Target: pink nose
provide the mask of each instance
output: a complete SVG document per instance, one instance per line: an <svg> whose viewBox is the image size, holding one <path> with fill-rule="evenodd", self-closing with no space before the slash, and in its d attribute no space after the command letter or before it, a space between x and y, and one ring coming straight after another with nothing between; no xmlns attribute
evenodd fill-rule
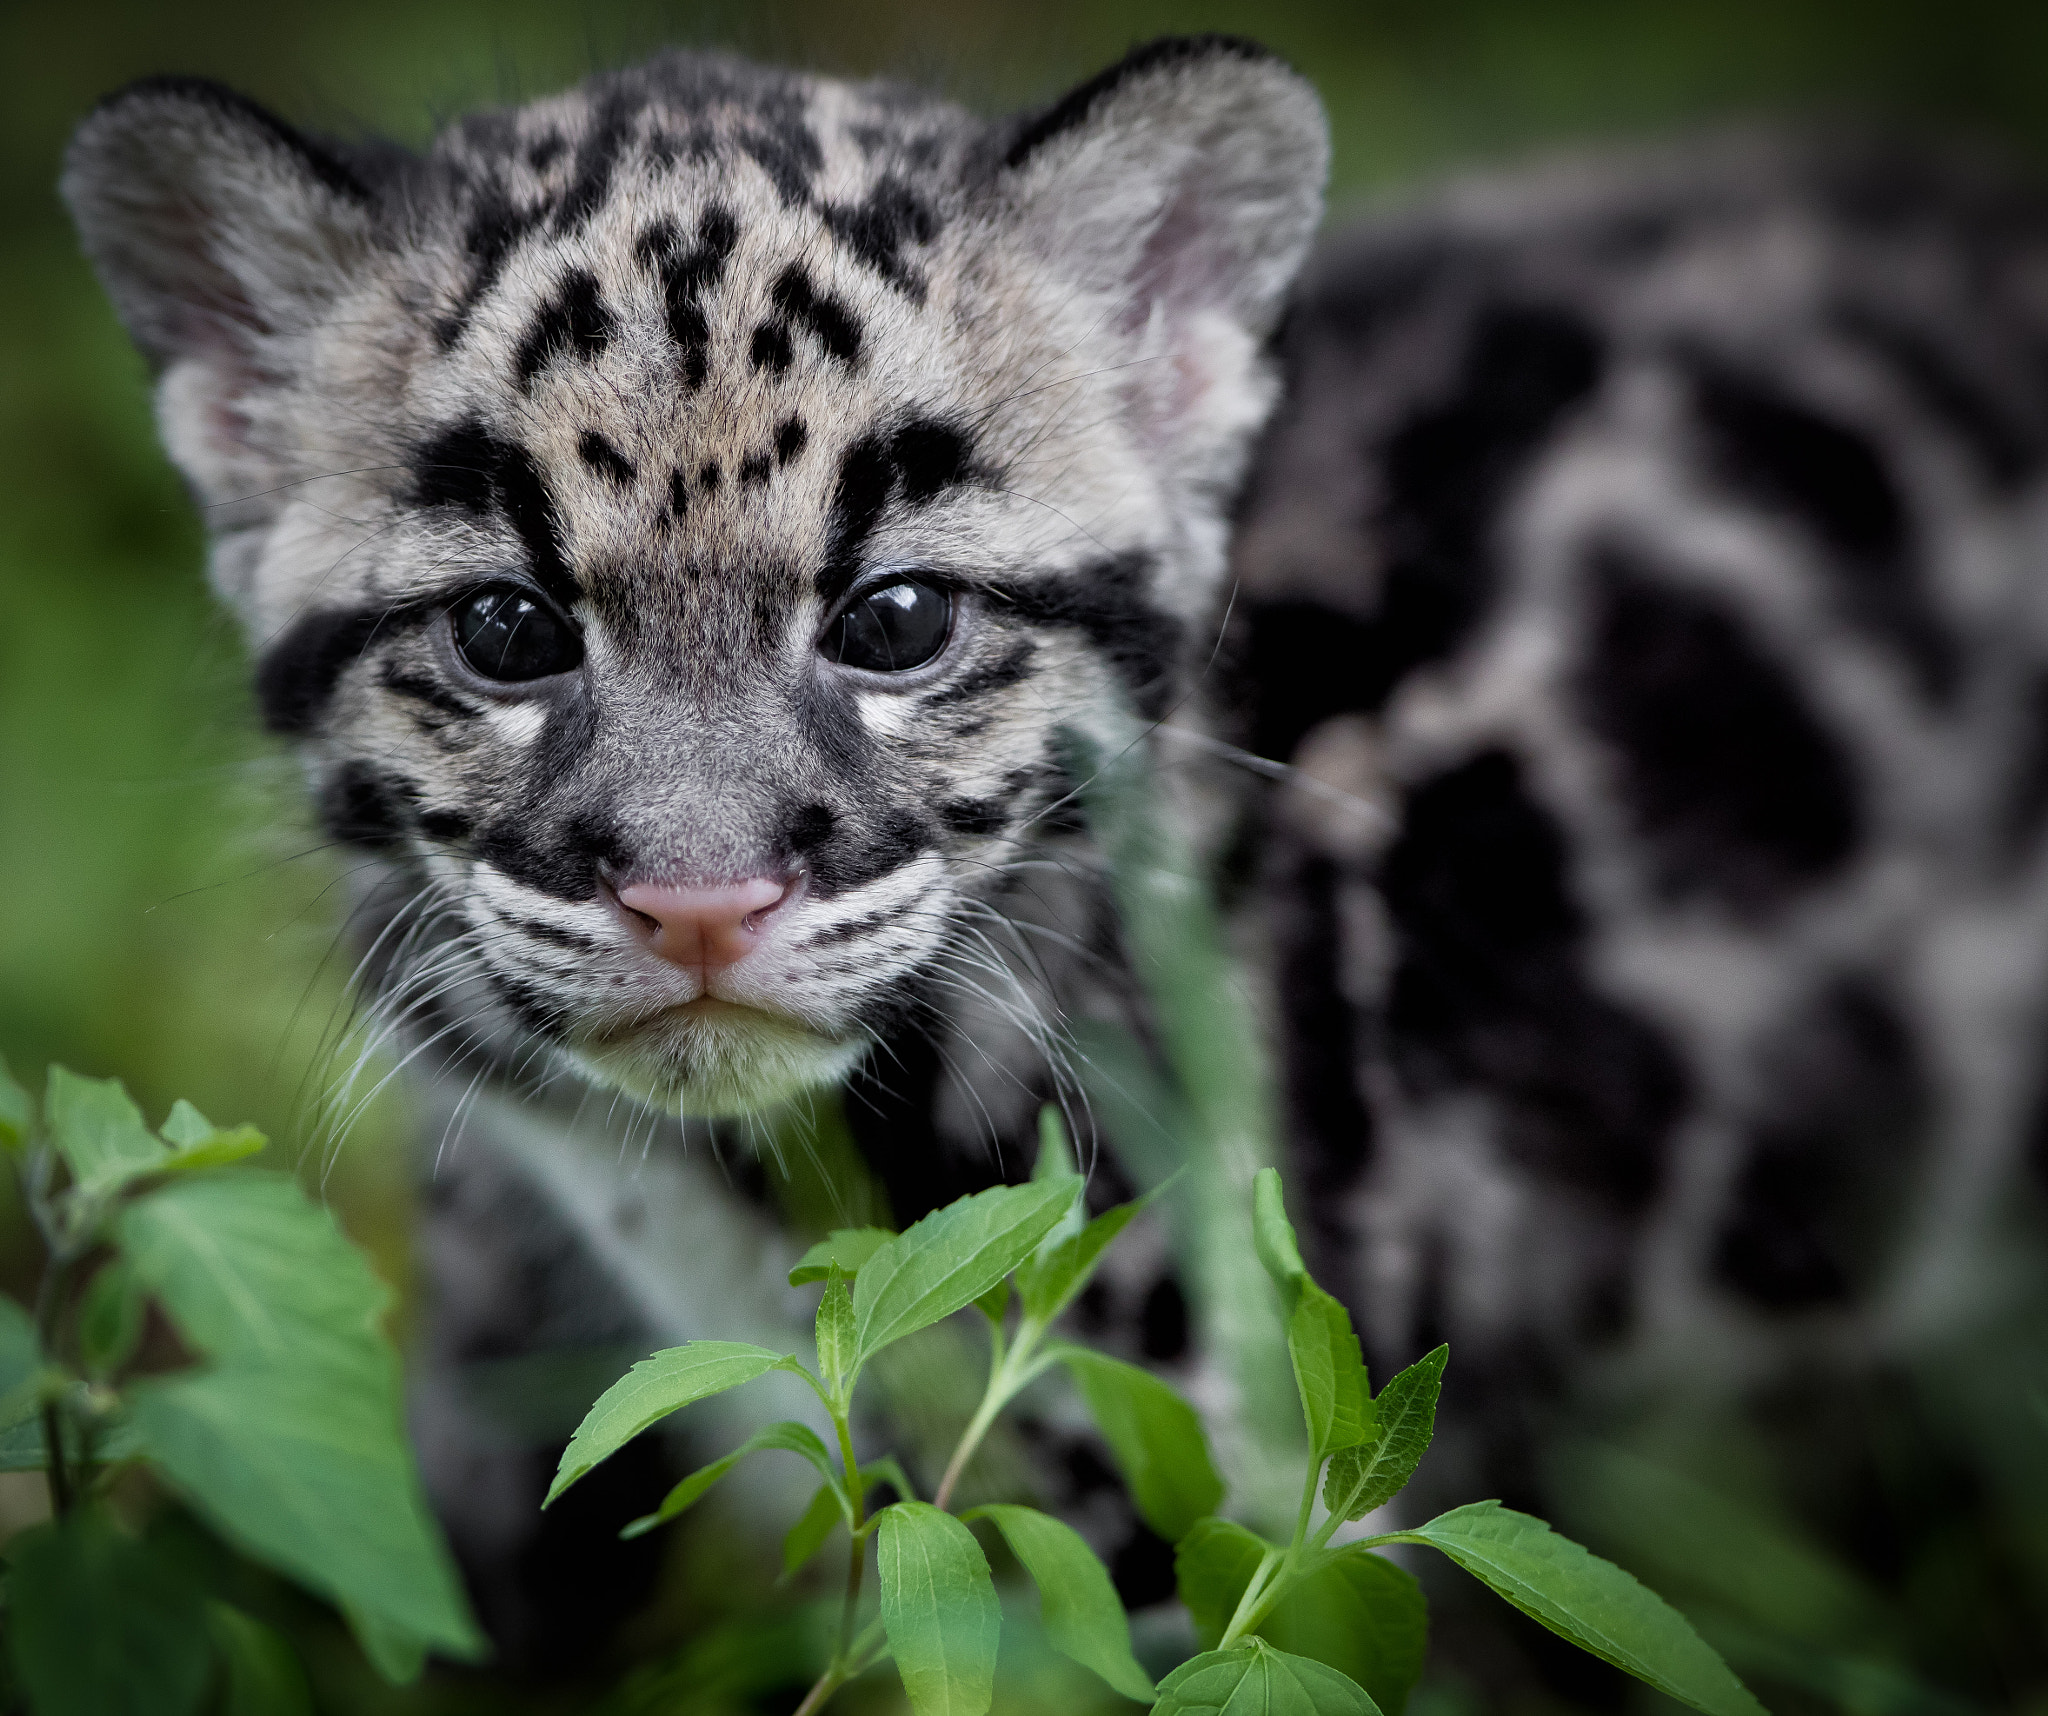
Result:
<svg viewBox="0 0 2048 1716"><path fill-rule="evenodd" d="M758 946L767 916L795 890L796 884L759 877L711 887L637 883L618 889L617 897L635 934L660 958L680 967L707 972L735 965Z"/></svg>

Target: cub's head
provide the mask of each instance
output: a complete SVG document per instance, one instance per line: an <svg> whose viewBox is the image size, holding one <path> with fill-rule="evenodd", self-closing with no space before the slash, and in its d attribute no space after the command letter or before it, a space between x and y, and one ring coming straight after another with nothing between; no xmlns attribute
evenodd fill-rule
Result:
<svg viewBox="0 0 2048 1716"><path fill-rule="evenodd" d="M930 97L679 54L526 107L465 118L424 153L316 143L218 86L159 79L113 96L79 130L62 186L90 256L156 376L162 433L213 528L213 579L248 627L266 721L300 743L333 834L379 852L405 905L386 923L383 976L503 1055L547 1052L685 1113L744 1109L845 1071L949 949L1063 790L1055 736L1162 709L1201 642L1223 564L1224 512L1272 390L1261 348L1316 223L1327 148L1318 102L1297 75L1243 42L1159 42L1033 116L989 125Z"/></svg>

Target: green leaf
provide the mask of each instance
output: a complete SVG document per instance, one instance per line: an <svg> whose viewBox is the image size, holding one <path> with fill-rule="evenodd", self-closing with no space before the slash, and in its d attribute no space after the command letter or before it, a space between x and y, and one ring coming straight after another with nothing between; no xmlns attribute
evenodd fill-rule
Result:
<svg viewBox="0 0 2048 1716"><path fill-rule="evenodd" d="M836 1262L829 1265L828 1284L815 1319L815 1343L821 1378L828 1389L836 1394L851 1373L856 1347L854 1310L845 1277Z"/></svg>
<svg viewBox="0 0 2048 1716"><path fill-rule="evenodd" d="M244 1125L229 1129L216 1128L190 1102L178 1098L159 1132L173 1147L174 1153L159 1165L164 1171L179 1172L195 1171L226 1165L261 1151L269 1140L253 1126Z"/></svg>
<svg viewBox="0 0 2048 1716"><path fill-rule="evenodd" d="M0 1472L41 1471L48 1465L41 1422L31 1407L29 1414L0 1432ZM133 1426L124 1413L117 1412L97 1419L89 1449L92 1464L111 1464L139 1457L144 1451ZM85 1457L80 1448L75 1420L67 1426L66 1443L75 1464Z"/></svg>
<svg viewBox="0 0 2048 1716"><path fill-rule="evenodd" d="M829 1482L820 1486L803 1514L785 1536L783 1544L783 1579L788 1579L812 1558L845 1516L845 1502L837 1484Z"/></svg>
<svg viewBox="0 0 2048 1716"><path fill-rule="evenodd" d="M916 1489L895 1457L886 1455L862 1465L859 1469L863 1485L869 1486L881 1481L890 1484L902 1500L917 1500Z"/></svg>
<svg viewBox="0 0 2048 1716"><path fill-rule="evenodd" d="M185 1343L211 1361L202 1367L135 1383L127 1392L129 1420L166 1480L231 1541L320 1594L394 1632L453 1657L475 1657L483 1648L437 1528L424 1502L404 1429L398 1357L380 1328L389 1293L331 1219L286 1176L246 1170L172 1180L124 1208L115 1229L121 1252L139 1284L156 1297Z"/></svg>
<svg viewBox="0 0 2048 1716"><path fill-rule="evenodd" d="M1123 1696L1146 1703L1155 1696L1153 1684L1131 1654L1128 1623L1110 1577L1097 1556L1071 1527L1033 1508L1011 1505L989 1505L975 1509L965 1518L991 1520L1040 1590L1043 1626L1053 1647L1098 1675Z"/></svg>
<svg viewBox="0 0 2048 1716"><path fill-rule="evenodd" d="M126 1262L117 1257L94 1271L80 1300L76 1332L81 1361L87 1373L97 1378L109 1377L132 1357L143 1333L145 1296Z"/></svg>
<svg viewBox="0 0 2048 1716"><path fill-rule="evenodd" d="M341 1608L350 1628L371 1664L386 1681L395 1686L405 1686L418 1679L424 1668L426 1652L424 1645L410 1632L380 1616L366 1613L352 1603L342 1603Z"/></svg>
<svg viewBox="0 0 2048 1716"><path fill-rule="evenodd" d="M699 1341L663 1350L637 1362L592 1405L564 1451L543 1506L549 1505L567 1488L634 1437L681 1407L726 1391L777 1369L797 1369L791 1357L745 1342Z"/></svg>
<svg viewBox="0 0 2048 1716"><path fill-rule="evenodd" d="M827 1279L831 1267L836 1264L850 1281L874 1253L896 1236L889 1230L877 1227L835 1230L807 1250L790 1272L788 1279L793 1287Z"/></svg>
<svg viewBox="0 0 2048 1716"><path fill-rule="evenodd" d="M269 1627L237 1609L216 1601L207 1603L206 1624L221 1665L221 1691L215 1707L218 1716L313 1716L311 1697L302 1668L290 1645Z"/></svg>
<svg viewBox="0 0 2048 1716"><path fill-rule="evenodd" d="M1115 1207L1096 1217L1078 1232L1058 1242L1019 1268L1016 1282L1026 1315L1043 1324L1050 1324L1086 1285L1109 1246L1150 1200L1149 1196Z"/></svg>
<svg viewBox="0 0 2048 1716"><path fill-rule="evenodd" d="M1393 1498L1408 1483L1433 1437L1435 1412L1448 1349L1441 1345L1388 1381L1374 1405L1377 1419L1373 1441L1344 1450L1332 1459L1324 1486L1324 1503L1332 1514L1354 1521Z"/></svg>
<svg viewBox="0 0 2048 1716"><path fill-rule="evenodd" d="M830 1486L837 1487L829 1451L814 1431L798 1421L782 1421L761 1429L731 1453L685 1477L670 1492L656 1512L631 1521L620 1533L622 1538L635 1538L680 1515L752 1452L767 1450L791 1451L810 1461Z"/></svg>
<svg viewBox="0 0 2048 1716"><path fill-rule="evenodd" d="M1384 1557L1365 1550L1348 1549L1289 1588L1259 1630L1276 1648L1321 1662L1362 1685L1386 1716L1399 1716L1422 1671L1427 1651L1428 1609L1421 1589L1412 1577Z"/></svg>
<svg viewBox="0 0 2048 1716"><path fill-rule="evenodd" d="M1080 1347L1060 1347L1055 1355L1066 1364L1110 1450L1140 1513L1150 1527L1169 1542L1178 1541L1195 1522L1215 1511L1225 1488L1215 1470L1199 1417L1166 1383L1139 1368Z"/></svg>
<svg viewBox="0 0 2048 1716"><path fill-rule="evenodd" d="M1320 1461L1325 1455L1365 1442L1374 1435L1375 1411L1361 1349L1345 1306L1304 1275L1299 1281L1288 1327L1289 1351L1309 1433L1311 1460Z"/></svg>
<svg viewBox="0 0 2048 1716"><path fill-rule="evenodd" d="M1307 1270L1300 1254L1294 1228L1286 1216L1279 1170L1270 1167L1259 1170L1254 1180L1253 1238L1256 1254L1269 1275L1282 1290L1284 1303L1291 1309L1299 1282L1307 1278Z"/></svg>
<svg viewBox="0 0 2048 1716"><path fill-rule="evenodd" d="M985 1557L965 1524L927 1503L907 1501L892 1505L879 1516L878 1557L881 1616L890 1650L916 1716L984 1716L991 1708L1001 1611Z"/></svg>
<svg viewBox="0 0 2048 1716"><path fill-rule="evenodd" d="M1256 1637L1227 1652L1208 1652L1188 1660L1161 1682L1154 1716L1379 1716L1378 1708L1364 1689L1339 1672L1309 1659L1282 1652Z"/></svg>
<svg viewBox="0 0 2048 1716"><path fill-rule="evenodd" d="M1194 1621L1197 1637L1204 1647L1213 1650L1220 1641L1247 1587L1273 1546L1243 1526L1214 1516L1197 1521L1176 1543L1174 1561L1178 1596Z"/></svg>
<svg viewBox="0 0 2048 1716"><path fill-rule="evenodd" d="M11 1153L20 1150L29 1137L33 1127L33 1105L28 1091L12 1078L5 1056L0 1054L0 1149Z"/></svg>
<svg viewBox="0 0 2048 1716"><path fill-rule="evenodd" d="M930 1214L874 1252L858 1274L853 1292L860 1364L887 1345L936 1322L978 1299L1024 1261L1073 1204L1082 1183L1074 1177L1023 1185L994 1188L956 1201Z"/></svg>
<svg viewBox="0 0 2048 1716"><path fill-rule="evenodd" d="M1038 1115L1040 1146L1031 1179L1042 1182L1075 1175L1077 1170L1072 1148L1060 1110L1054 1104L1043 1104Z"/></svg>
<svg viewBox="0 0 2048 1716"><path fill-rule="evenodd" d="M44 1366L35 1323L28 1311L14 1300L0 1294L0 1426L11 1426L33 1411L38 1401L36 1384Z"/></svg>
<svg viewBox="0 0 2048 1716"><path fill-rule="evenodd" d="M15 1673L37 1716L186 1716L200 1707L211 1669L203 1606L190 1584L147 1547L112 1524L96 1509L83 1507L59 1523L19 1533L7 1546L10 1565L8 1631Z"/></svg>
<svg viewBox="0 0 2048 1716"><path fill-rule="evenodd" d="M97 1196L160 1167L170 1152L147 1128L141 1113L118 1080L84 1079L54 1064L49 1069L45 1108L53 1143L70 1168L76 1188L88 1196Z"/></svg>
<svg viewBox="0 0 2048 1716"><path fill-rule="evenodd" d="M1010 1286L1007 1278L998 1281L991 1289L974 1300L974 1304L995 1327L1001 1327L1010 1299Z"/></svg>
<svg viewBox="0 0 2048 1716"><path fill-rule="evenodd" d="M1388 1539L1429 1545L1442 1551L1516 1607L1562 1637L1663 1692L1713 1716L1762 1716L1762 1707L1683 1617L1626 1572L1552 1531L1543 1521L1488 1501L1462 1507Z"/></svg>

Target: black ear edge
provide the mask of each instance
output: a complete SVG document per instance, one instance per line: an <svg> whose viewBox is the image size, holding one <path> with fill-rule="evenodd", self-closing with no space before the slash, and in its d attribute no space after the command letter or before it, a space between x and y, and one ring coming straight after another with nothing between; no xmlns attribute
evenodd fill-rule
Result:
<svg viewBox="0 0 2048 1716"><path fill-rule="evenodd" d="M176 74L145 77L114 91L95 104L74 135L70 156L74 165L82 147L89 147L92 133L127 108L153 103L193 105L207 108L229 122L254 129L293 158L323 187L345 200L368 208L374 201L370 187L338 156L240 92L209 78Z"/></svg>
<svg viewBox="0 0 2048 1716"><path fill-rule="evenodd" d="M1265 63L1291 71L1291 65L1279 55L1252 40L1230 34L1210 33L1187 36L1162 37L1133 48L1120 60L1067 93L1045 111L1026 119L1006 148L1000 165L1006 170L1015 170L1048 142L1084 124L1097 104L1135 76L1183 62L1229 58Z"/></svg>

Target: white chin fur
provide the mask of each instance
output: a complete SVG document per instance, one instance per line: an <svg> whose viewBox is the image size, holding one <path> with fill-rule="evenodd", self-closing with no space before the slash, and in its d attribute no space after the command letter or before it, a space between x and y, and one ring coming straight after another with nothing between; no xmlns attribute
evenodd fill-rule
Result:
<svg viewBox="0 0 2048 1716"><path fill-rule="evenodd" d="M667 1018L641 1027L627 1035L577 1045L568 1052L583 1074L599 1085L619 1088L658 1108L684 1117L719 1118L758 1112L804 1092L837 1083L850 1073L870 1045L866 1033L828 1036L789 1018L737 1008L733 1014L707 1018Z"/></svg>

